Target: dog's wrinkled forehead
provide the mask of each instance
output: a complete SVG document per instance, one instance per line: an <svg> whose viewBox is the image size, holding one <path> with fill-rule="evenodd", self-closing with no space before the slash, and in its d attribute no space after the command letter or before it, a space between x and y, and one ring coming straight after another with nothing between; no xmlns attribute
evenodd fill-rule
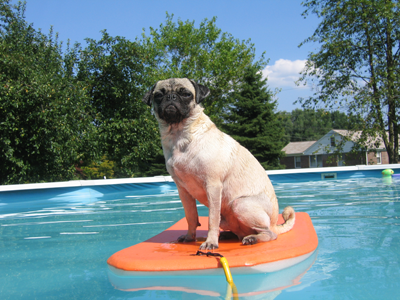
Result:
<svg viewBox="0 0 400 300"><path fill-rule="evenodd" d="M164 89L166 93L167 92L177 91L179 89L183 87L190 91L194 96L195 92L195 88L189 79L183 78L172 78L170 79L158 81L154 90L154 92L159 91Z"/></svg>

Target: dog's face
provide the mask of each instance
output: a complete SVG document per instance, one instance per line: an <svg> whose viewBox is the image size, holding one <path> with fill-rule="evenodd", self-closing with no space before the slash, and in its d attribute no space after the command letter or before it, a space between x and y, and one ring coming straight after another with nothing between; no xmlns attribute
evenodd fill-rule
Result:
<svg viewBox="0 0 400 300"><path fill-rule="evenodd" d="M157 82L149 92L144 96L143 101L150 106L153 102L155 112L159 118L168 124L176 124L181 122L185 119L189 117L191 112L203 99L209 95L209 89L206 87L186 78L172 78L170 79L164 80Z"/></svg>

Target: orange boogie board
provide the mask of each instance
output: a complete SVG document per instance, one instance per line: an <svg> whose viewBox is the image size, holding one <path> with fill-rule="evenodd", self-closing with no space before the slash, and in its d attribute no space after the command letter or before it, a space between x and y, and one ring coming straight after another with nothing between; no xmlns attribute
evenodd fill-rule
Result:
<svg viewBox="0 0 400 300"><path fill-rule="evenodd" d="M163 272L160 275L179 274L185 275L194 274L192 275L224 273L218 257L194 256L207 235L208 217L200 217L199 220L202 225L197 228L197 241L190 243L176 243L177 238L186 233L187 229L186 219L184 218L161 233L143 242L120 251L112 255L107 262L115 271L129 271L129 275L158 275L154 273ZM277 240L245 246L238 240L224 240L219 242L219 248L212 251L224 255L228 261L232 274L245 274L250 273L273 272L292 266L306 259L314 252L318 245L318 238L308 213L301 212L296 214L296 221L292 230L278 236ZM284 223L281 214L278 223Z"/></svg>
<svg viewBox="0 0 400 300"><path fill-rule="evenodd" d="M187 232L187 225L186 218L182 219L168 229L146 241L122 250L112 255L107 261L111 270L123 275L128 273L130 276L181 275L223 274L223 270L218 257L194 256L207 235L208 217L200 217L199 220L202 225L197 228L197 241L190 243L176 243L177 238ZM297 264L311 256L318 246L318 238L308 213L300 212L296 214L295 226L289 232L279 235L276 240L268 242L245 246L238 240L224 240L219 242L219 248L211 252L219 253L226 257L232 274L243 274L269 272L274 272ZM278 223L284 223L281 214Z"/></svg>

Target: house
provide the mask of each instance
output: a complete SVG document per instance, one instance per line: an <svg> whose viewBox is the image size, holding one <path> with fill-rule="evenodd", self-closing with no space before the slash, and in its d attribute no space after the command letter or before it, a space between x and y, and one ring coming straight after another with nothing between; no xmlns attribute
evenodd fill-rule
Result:
<svg viewBox="0 0 400 300"><path fill-rule="evenodd" d="M286 169L301 168L310 168L310 155L307 151L312 145L316 143L316 141L306 141L302 142L291 142L281 150L287 155L281 159L280 163L286 166Z"/></svg>
<svg viewBox="0 0 400 300"><path fill-rule="evenodd" d="M358 151L350 151L357 146L357 141L362 132L353 132L345 130L331 130L318 141L296 142L291 142L281 150L285 152L286 156L281 159L280 163L288 169L297 168L313 168L320 167L343 166L367 164L385 164L389 163L388 156L382 138L367 141L368 146Z"/></svg>

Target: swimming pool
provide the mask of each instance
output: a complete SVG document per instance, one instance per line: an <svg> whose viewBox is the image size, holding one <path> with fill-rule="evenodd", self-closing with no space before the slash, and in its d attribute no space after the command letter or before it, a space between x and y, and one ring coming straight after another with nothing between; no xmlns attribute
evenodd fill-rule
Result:
<svg viewBox="0 0 400 300"><path fill-rule="evenodd" d="M128 291L118 290L111 284L106 259L117 251L142 241L164 230L183 217L184 213L174 183L167 181L155 183L97 185L6 191L0 192L0 294L3 299L225 299L226 279L194 277L195 286L192 290L155 289ZM271 175L281 208L291 204L297 211L305 211L310 215L319 238L317 253L303 264L278 272L234 277L241 299L385 299L395 297L400 289L400 180L397 176L390 182L383 180L379 170L352 171L333 178L321 179L324 172L302 174L297 176L285 172ZM207 208L199 204L199 215L207 215ZM172 286L179 287L180 278L170 280ZM150 285L157 286L162 279L156 277Z"/></svg>

